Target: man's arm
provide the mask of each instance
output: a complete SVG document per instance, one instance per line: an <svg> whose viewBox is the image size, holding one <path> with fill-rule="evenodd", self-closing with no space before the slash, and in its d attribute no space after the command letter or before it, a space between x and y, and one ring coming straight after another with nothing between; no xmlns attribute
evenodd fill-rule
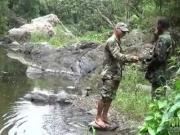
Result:
<svg viewBox="0 0 180 135"><path fill-rule="evenodd" d="M115 59L119 59L117 60L121 61L125 63L126 62L137 62L138 61L138 57L134 56L132 56L124 54L121 53L121 50L118 44L116 43L107 43L109 50Z"/></svg>

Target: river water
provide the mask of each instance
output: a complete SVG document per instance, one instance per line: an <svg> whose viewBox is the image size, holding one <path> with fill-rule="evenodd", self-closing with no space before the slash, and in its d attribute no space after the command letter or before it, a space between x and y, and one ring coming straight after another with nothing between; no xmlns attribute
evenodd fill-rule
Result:
<svg viewBox="0 0 180 135"><path fill-rule="evenodd" d="M6 54L6 51L0 48L0 135L91 135L88 131L87 125L92 119L92 117L86 113L86 111L80 108L73 107L72 105L62 105L58 104L52 105L48 104L44 105L40 104L35 104L29 101L23 99L24 95L32 91L47 91L52 93L56 93L61 90L65 90L73 81L69 80L59 77L52 76L46 77L42 77L34 79L29 79L26 74L27 67L19 62L15 60L8 58ZM81 94L81 92L71 90L67 90L68 93L77 94Z"/></svg>

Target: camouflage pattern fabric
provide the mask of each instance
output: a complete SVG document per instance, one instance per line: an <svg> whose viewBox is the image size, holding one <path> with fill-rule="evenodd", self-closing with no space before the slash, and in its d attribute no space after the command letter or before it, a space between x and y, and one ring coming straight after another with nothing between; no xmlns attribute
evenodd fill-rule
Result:
<svg viewBox="0 0 180 135"><path fill-rule="evenodd" d="M103 70L101 74L101 78L102 78L103 85L101 89L101 95L104 100L112 100L115 98L116 94L116 92L118 88L122 75L122 71L124 63L128 62L132 62L133 60L132 56L127 55L123 54L122 53L122 49L120 45L120 41L117 40L114 34L113 36L108 39L106 43L105 50L105 55L104 62L103 66L104 66Z"/></svg>
<svg viewBox="0 0 180 135"><path fill-rule="evenodd" d="M166 72L167 60L170 56L173 44L173 41L171 37L169 32L164 32L164 33L160 35L154 45L154 48L152 58L147 68L147 72L146 73L145 78L149 80L149 81L152 85L152 98L157 97L159 97L159 95L165 95L165 90L160 92L156 92L156 89L160 87L165 85L166 83Z"/></svg>

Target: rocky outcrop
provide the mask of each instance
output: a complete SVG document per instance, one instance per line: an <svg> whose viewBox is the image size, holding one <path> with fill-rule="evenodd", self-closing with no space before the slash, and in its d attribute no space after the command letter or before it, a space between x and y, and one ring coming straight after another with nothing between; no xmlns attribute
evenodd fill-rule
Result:
<svg viewBox="0 0 180 135"><path fill-rule="evenodd" d="M19 54L18 56L16 55L8 54L8 56L12 58L17 59L23 63L32 67L34 67L27 70L28 74L37 72L39 74L50 73L62 75L68 76L74 78L76 80L81 77L93 72L97 69L101 68L102 66L103 58L104 52L103 54L103 49L104 47L96 43L92 42L78 42L80 43L75 43L62 48L55 48L50 45L46 44L41 44L41 45L29 43L24 44L15 46L16 45L9 45L9 47L15 54Z"/></svg>
<svg viewBox="0 0 180 135"><path fill-rule="evenodd" d="M10 29L8 32L10 37L17 41L26 41L30 38L32 33L34 32L38 32L46 34L49 36L53 36L55 33L53 27L57 25L59 22L59 20L57 16L53 14L50 14L48 15L34 19L30 22L32 23L22 25L21 27L17 28Z"/></svg>

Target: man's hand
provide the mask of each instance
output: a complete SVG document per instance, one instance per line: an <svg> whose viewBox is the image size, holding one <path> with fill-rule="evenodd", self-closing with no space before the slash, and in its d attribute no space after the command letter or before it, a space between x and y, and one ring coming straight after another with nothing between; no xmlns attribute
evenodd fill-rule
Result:
<svg viewBox="0 0 180 135"><path fill-rule="evenodd" d="M134 61L135 63L139 61L139 57L135 56L132 56L133 63Z"/></svg>

